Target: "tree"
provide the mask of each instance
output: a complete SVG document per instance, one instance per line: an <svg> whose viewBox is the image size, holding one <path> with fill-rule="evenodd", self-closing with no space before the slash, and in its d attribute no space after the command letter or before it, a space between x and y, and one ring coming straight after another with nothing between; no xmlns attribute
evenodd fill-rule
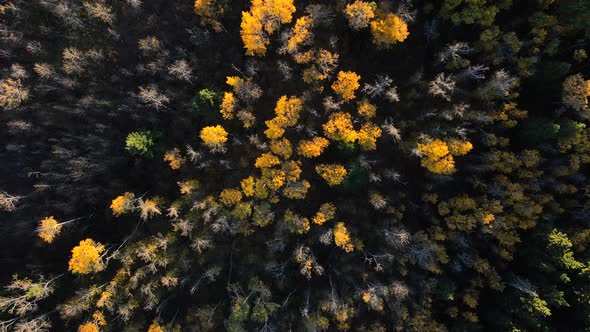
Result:
<svg viewBox="0 0 590 332"><path fill-rule="evenodd" d="M133 210L135 208L134 204L136 201L134 193L126 192L122 195L118 196L112 200L112 204L110 205L113 215L118 216Z"/></svg>
<svg viewBox="0 0 590 332"><path fill-rule="evenodd" d="M355 73L350 71L340 71L337 76L336 80L331 86L335 93L339 95L344 101L348 101L352 99L356 98L355 92L360 86L359 82L361 77Z"/></svg>
<svg viewBox="0 0 590 332"><path fill-rule="evenodd" d="M63 225L58 223L56 219L52 216L44 218L45 219L41 220L40 225L38 229L38 236L44 241L48 243L53 242L54 238L59 234L63 226Z"/></svg>
<svg viewBox="0 0 590 332"><path fill-rule="evenodd" d="M229 120L233 119L236 106L236 100L232 92L225 92L222 101L220 108L220 114L221 112L223 118L227 120Z"/></svg>
<svg viewBox="0 0 590 332"><path fill-rule="evenodd" d="M0 107L9 110L13 110L17 108L25 101L29 98L29 94L28 90L24 88L20 80L15 80L11 78L8 78L0 81Z"/></svg>
<svg viewBox="0 0 590 332"><path fill-rule="evenodd" d="M585 80L581 74L575 74L577 75L568 76L563 83L562 96L562 100L564 104L578 111L589 110L588 103L588 99L590 96L590 80Z"/></svg>
<svg viewBox="0 0 590 332"><path fill-rule="evenodd" d="M220 21L219 21L223 14L224 8L218 0L195 0L194 4L194 8L195 12L201 19L201 25L204 26L210 25L215 31L219 32L222 31L223 27Z"/></svg>
<svg viewBox="0 0 590 332"><path fill-rule="evenodd" d="M340 184L344 179L346 177L347 173L346 169L342 165L336 164L320 164L315 167L316 172L325 180L327 181L328 185L333 186Z"/></svg>
<svg viewBox="0 0 590 332"><path fill-rule="evenodd" d="M394 14L390 13L383 18L374 19L371 23L371 31L374 43L379 46L388 47L399 42L403 42L409 35L407 24L399 17Z"/></svg>
<svg viewBox="0 0 590 332"><path fill-rule="evenodd" d="M299 142L298 149L298 154L303 156L307 158L314 158L320 156L323 152L325 148L329 145L329 141L322 137L315 137L311 140L303 140Z"/></svg>
<svg viewBox="0 0 590 332"><path fill-rule="evenodd" d="M223 127L219 125L214 126L209 126L202 128L200 133L200 137L204 144L212 149L222 147L227 140L227 133Z"/></svg>
<svg viewBox="0 0 590 332"><path fill-rule="evenodd" d="M350 234L343 222L337 222L333 230L334 238L334 243L339 247L343 249L344 251L349 252L353 251L354 248L351 239Z"/></svg>
<svg viewBox="0 0 590 332"><path fill-rule="evenodd" d="M80 274L85 274L99 272L104 269L104 265L101 259L101 255L105 249L103 245L89 238L80 242L79 245L72 249L72 256L69 262L69 271Z"/></svg>
<svg viewBox="0 0 590 332"><path fill-rule="evenodd" d="M453 156L449 154L449 149L446 143L438 139L436 139L431 142L424 144L418 143L418 150L425 155L424 156L421 161L421 165L433 173L446 174L454 173L455 169Z"/></svg>
<svg viewBox="0 0 590 332"><path fill-rule="evenodd" d="M154 155L152 150L155 146L154 137L150 131L144 131L140 132L132 132L127 136L126 141L126 149L134 155L143 156L150 158Z"/></svg>
<svg viewBox="0 0 590 332"><path fill-rule="evenodd" d="M357 0L356 1L347 5L345 9L346 18L348 19L348 23L351 28L355 30L359 30L367 27L372 19L375 17L375 10L376 4L373 2L368 2Z"/></svg>
<svg viewBox="0 0 590 332"><path fill-rule="evenodd" d="M225 189L220 193L219 197L221 202L226 206L232 206L236 204L241 201L242 197L242 193L237 189L232 189L234 188L230 189Z"/></svg>

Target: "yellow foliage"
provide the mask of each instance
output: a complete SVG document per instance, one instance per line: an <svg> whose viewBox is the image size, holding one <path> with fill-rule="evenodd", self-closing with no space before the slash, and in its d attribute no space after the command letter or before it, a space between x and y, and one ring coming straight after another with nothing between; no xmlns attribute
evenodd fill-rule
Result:
<svg viewBox="0 0 590 332"><path fill-rule="evenodd" d="M482 220L485 225L489 225L491 223L495 220L495 218L494 214L489 213L485 215L484 214L483 220Z"/></svg>
<svg viewBox="0 0 590 332"><path fill-rule="evenodd" d="M172 150L170 150L165 153L163 159L168 162L171 169L176 170L180 168L184 163L185 159L181 156L180 151L177 147Z"/></svg>
<svg viewBox="0 0 590 332"><path fill-rule="evenodd" d="M461 156L465 155L470 151L472 150L473 146L469 141L465 141L457 139L451 139L447 141L447 144L449 152L452 156Z"/></svg>
<svg viewBox="0 0 590 332"><path fill-rule="evenodd" d="M371 30L373 38L373 42L378 45L390 46L398 42L403 42L409 35L407 24L400 18L394 14L390 13L383 19L377 19L371 22Z"/></svg>
<svg viewBox="0 0 590 332"><path fill-rule="evenodd" d="M446 143L438 139L436 139L429 143L423 144L418 143L417 147L424 155L421 162L422 166L427 168L429 171L440 174L449 174L454 172L455 170L453 157L449 154L449 150Z"/></svg>
<svg viewBox="0 0 590 332"><path fill-rule="evenodd" d="M209 126L202 129L200 133L200 137L207 146L214 147L222 145L227 141L227 133L223 127L219 125L214 126Z"/></svg>
<svg viewBox="0 0 590 332"><path fill-rule="evenodd" d="M333 230L334 241L337 246L341 248L347 252L349 252L353 250L353 246L351 240L350 234L345 226L343 222L338 222L335 226Z"/></svg>
<svg viewBox="0 0 590 332"><path fill-rule="evenodd" d="M368 119L372 118L376 115L377 107L369 102L366 98L359 102L358 105L358 110L357 108L359 115L360 115Z"/></svg>
<svg viewBox="0 0 590 332"><path fill-rule="evenodd" d="M328 122L323 125L323 129L325 134L328 138L332 140L341 141L347 143L353 143L357 138L357 133L353 127L352 118L351 114L344 112L337 112L331 114L328 120Z"/></svg>
<svg viewBox="0 0 590 332"><path fill-rule="evenodd" d="M233 119L236 104L236 100L233 93L231 92L225 92L224 95L222 102L220 106L220 114L221 112L223 118L227 120Z"/></svg>
<svg viewBox="0 0 590 332"><path fill-rule="evenodd" d="M266 45L270 43L266 33L271 34L277 29L280 23L285 24L290 23L292 19L292 15L296 10L292 0L251 0L251 8L249 12L242 12L241 31L242 38L246 51L246 55L264 56L266 52Z"/></svg>
<svg viewBox="0 0 590 332"><path fill-rule="evenodd" d="M281 96L277 102L275 109L276 118L282 126L287 127L291 127L297 124L299 118L299 114L303 107L303 103L301 99L296 97Z"/></svg>
<svg viewBox="0 0 590 332"><path fill-rule="evenodd" d="M281 120L276 118L273 118L273 119L265 121L265 125L266 124L268 129L264 132L268 139L277 139L283 136L283 135L285 131L284 127L280 124Z"/></svg>
<svg viewBox="0 0 590 332"><path fill-rule="evenodd" d="M44 241L48 243L53 242L54 238L61 232L62 227L52 215L43 219L40 224L38 228L38 236Z"/></svg>
<svg viewBox="0 0 590 332"><path fill-rule="evenodd" d="M285 184L286 178L285 172L283 170L271 169L262 169L262 178L267 188L273 191L277 190Z"/></svg>
<svg viewBox="0 0 590 332"><path fill-rule="evenodd" d="M327 181L328 185L333 186L340 184L344 179L346 177L347 173L346 169L342 165L336 164L320 164L315 167L316 172L325 180Z"/></svg>
<svg viewBox="0 0 590 332"><path fill-rule="evenodd" d="M113 215L118 216L125 213L130 211L133 207L132 202L135 198L134 194L129 192L125 192L124 194L119 196L112 200L112 203L110 207L112 209Z"/></svg>
<svg viewBox="0 0 590 332"><path fill-rule="evenodd" d="M312 158L320 156L323 152L325 148L329 145L329 141L322 137L315 137L311 140L303 140L299 142L298 149L298 154L308 158Z"/></svg>
<svg viewBox="0 0 590 332"><path fill-rule="evenodd" d="M149 327L147 332L165 332L165 330L159 325L157 321L153 321L151 325Z"/></svg>
<svg viewBox="0 0 590 332"><path fill-rule="evenodd" d="M291 35L287 42L287 51L290 53L294 53L298 48L299 44L306 44L312 42L313 35L311 30L312 30L314 24L313 20L309 15L298 18L291 32Z"/></svg>
<svg viewBox="0 0 590 332"><path fill-rule="evenodd" d="M270 43L267 36L263 31L263 25L259 18L256 17L249 12L242 12L241 30L240 32L246 51L246 55L253 56L264 56L266 53L266 45Z"/></svg>
<svg viewBox="0 0 590 332"><path fill-rule="evenodd" d="M357 0L353 3L349 3L346 7L345 12L349 25L352 29L357 30L365 28L369 25L370 20L374 18L375 15L373 6L369 3L362 1Z"/></svg>
<svg viewBox="0 0 590 332"><path fill-rule="evenodd" d="M103 245L89 238L80 242L79 245L72 249L72 256L69 262L69 271L76 273L85 274L102 271L104 268L100 255L105 249Z"/></svg>
<svg viewBox="0 0 590 332"><path fill-rule="evenodd" d="M103 313L99 311L95 311L92 316L94 320L95 323L100 326L104 326L107 324Z"/></svg>
<svg viewBox="0 0 590 332"><path fill-rule="evenodd" d="M315 50L310 50L301 53L297 53L293 54L293 58L296 63L301 64L306 64L310 62L314 59L315 54Z"/></svg>
<svg viewBox="0 0 590 332"><path fill-rule="evenodd" d="M255 163L255 167L258 168L266 168L275 166L279 164L280 164L280 162L279 158L270 153L265 153L256 159Z"/></svg>
<svg viewBox="0 0 590 332"><path fill-rule="evenodd" d="M232 206L241 201L242 197L242 194L240 190L231 188L233 189L224 189L220 194L220 201L226 206Z"/></svg>
<svg viewBox="0 0 590 332"><path fill-rule="evenodd" d="M361 77L355 73L350 71L340 71L337 76L336 80L331 86L335 93L337 93L343 100L347 101L356 98L355 92L360 86L359 82Z"/></svg>
<svg viewBox="0 0 590 332"><path fill-rule="evenodd" d="M316 214L312 219L312 222L316 224L321 225L326 222L332 220L335 216L336 208L334 204L330 203L325 203L321 205L319 210Z"/></svg>
<svg viewBox="0 0 590 332"><path fill-rule="evenodd" d="M179 186L179 190L181 194L186 195L190 194L193 190L198 188L200 186L200 182L197 180L192 180L182 181L178 181L177 184Z"/></svg>
<svg viewBox="0 0 590 332"><path fill-rule="evenodd" d="M245 196L249 197L253 196L255 192L254 187L254 179L251 175L250 177L243 179L240 184L243 192Z"/></svg>
<svg viewBox="0 0 590 332"><path fill-rule="evenodd" d="M589 110L589 106L588 99L590 96L590 80L585 80L581 74L575 74L567 77L564 81L562 87L562 99L563 103L570 107L579 111L585 110Z"/></svg>
<svg viewBox="0 0 590 332"><path fill-rule="evenodd" d="M275 140L271 141L271 145L270 146L272 153L281 156L286 159L290 158L292 154L292 147L290 141L285 138L277 140Z"/></svg>
<svg viewBox="0 0 590 332"><path fill-rule="evenodd" d="M8 77L7 79L0 81L0 108L3 108L7 110L12 110L17 108L23 101L27 100L29 95L28 91L22 85L20 80L14 80Z"/></svg>
<svg viewBox="0 0 590 332"><path fill-rule="evenodd" d="M301 162L297 161L287 161L282 164L282 169L285 173L285 177L288 182L293 182L298 181L302 172L301 167L300 169Z"/></svg>
<svg viewBox="0 0 590 332"><path fill-rule="evenodd" d="M100 331L99 327L96 323L92 322L87 322L87 323L80 325L78 329L78 332L98 332Z"/></svg>
<svg viewBox="0 0 590 332"><path fill-rule="evenodd" d="M357 135L358 139L361 149L366 151L371 150L376 150L376 140L382 135L382 130L376 125L372 123L364 123L361 128Z"/></svg>

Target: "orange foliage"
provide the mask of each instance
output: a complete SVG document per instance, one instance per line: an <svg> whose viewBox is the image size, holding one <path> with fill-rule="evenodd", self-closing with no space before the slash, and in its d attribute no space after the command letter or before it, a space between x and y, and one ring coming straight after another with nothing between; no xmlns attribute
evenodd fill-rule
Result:
<svg viewBox="0 0 590 332"><path fill-rule="evenodd" d="M403 42L409 35L407 24L400 18L394 14L390 13L383 19L377 19L371 22L371 30L373 38L373 42L378 45L390 46L398 42Z"/></svg>
<svg viewBox="0 0 590 332"><path fill-rule="evenodd" d="M340 71L337 76L337 80L332 84L332 88L343 100L347 101L356 98L355 92L360 86L359 82L361 77L355 73L350 71Z"/></svg>
<svg viewBox="0 0 590 332"><path fill-rule="evenodd" d="M346 177L347 173L346 169L342 165L336 164L320 164L315 167L316 172L325 180L327 181L328 185L333 186L340 184L344 179Z"/></svg>
<svg viewBox="0 0 590 332"><path fill-rule="evenodd" d="M214 147L222 145L227 141L227 133L223 127L219 125L214 126L209 126L202 129L200 133L200 137L205 144L210 147Z"/></svg>
<svg viewBox="0 0 590 332"><path fill-rule="evenodd" d="M53 242L54 238L59 234L63 226L58 223L56 219L52 216L45 218L42 220L38 229L38 236L44 241L48 243Z"/></svg>
<svg viewBox="0 0 590 332"><path fill-rule="evenodd" d="M298 149L298 154L308 158L312 158L320 156L323 152L325 148L329 145L329 141L322 137L315 137L311 140L303 140L299 142Z"/></svg>
<svg viewBox="0 0 590 332"><path fill-rule="evenodd" d="M85 274L102 271L104 268L100 255L105 249L103 245L89 238L80 242L79 245L72 249L72 256L69 262L69 270L75 273Z"/></svg>

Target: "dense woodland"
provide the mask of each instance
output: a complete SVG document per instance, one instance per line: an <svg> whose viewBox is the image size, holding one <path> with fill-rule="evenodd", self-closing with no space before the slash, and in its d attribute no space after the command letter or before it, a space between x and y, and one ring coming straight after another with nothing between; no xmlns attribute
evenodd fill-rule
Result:
<svg viewBox="0 0 590 332"><path fill-rule="evenodd" d="M590 0L486 0L316 1L272 0L1 0L0 13L0 331L497 331L590 331L590 59Z"/></svg>

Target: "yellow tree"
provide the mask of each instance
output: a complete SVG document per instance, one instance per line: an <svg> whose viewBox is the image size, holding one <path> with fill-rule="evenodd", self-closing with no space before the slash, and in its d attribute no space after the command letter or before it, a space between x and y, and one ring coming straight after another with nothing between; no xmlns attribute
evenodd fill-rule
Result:
<svg viewBox="0 0 590 332"><path fill-rule="evenodd" d="M171 169L176 170L180 168L184 163L186 160L182 156L179 149L177 148L172 149L174 150L170 150L165 153L163 159L164 161L168 162Z"/></svg>
<svg viewBox="0 0 590 332"><path fill-rule="evenodd" d="M233 119L236 105L236 98L235 98L233 93L231 92L225 92L220 107L220 114L221 112L223 118L227 120Z"/></svg>
<svg viewBox="0 0 590 332"><path fill-rule="evenodd" d="M312 42L313 35L312 31L314 24L313 20L309 15L298 18L291 32L290 37L287 42L287 51L292 54L296 52L300 44L301 45L308 44Z"/></svg>
<svg viewBox="0 0 590 332"><path fill-rule="evenodd" d="M382 135L382 130L376 125L372 123L364 123L361 128L357 135L359 144L362 150L368 151L376 149L376 140Z"/></svg>
<svg viewBox="0 0 590 332"><path fill-rule="evenodd" d="M131 211L135 208L134 204L136 201L134 193L126 192L122 195L118 196L112 200L112 203L110 207L112 211L113 215L117 216Z"/></svg>
<svg viewBox="0 0 590 332"><path fill-rule="evenodd" d="M349 252L353 250L353 245L351 241L351 237L349 232L343 222L337 222L333 230L334 242L337 246L343 249L344 251Z"/></svg>
<svg viewBox="0 0 590 332"><path fill-rule="evenodd" d="M224 189L220 194L220 201L226 206L232 206L241 201L242 197L242 194L240 190L231 188L233 189Z"/></svg>
<svg viewBox="0 0 590 332"><path fill-rule="evenodd" d="M315 137L311 140L303 140L299 142L297 153L307 158L312 158L320 156L323 152L325 148L329 145L329 141L322 137Z"/></svg>
<svg viewBox="0 0 590 332"><path fill-rule="evenodd" d="M334 204L330 203L325 203L321 205L319 210L313 218L312 217L312 222L316 224L321 225L328 221L334 219L336 211L336 207Z"/></svg>
<svg viewBox="0 0 590 332"><path fill-rule="evenodd" d="M377 19L371 22L371 30L373 38L373 42L378 45L387 47L399 42L403 42L409 35L407 24L400 18L394 14L390 13L383 18Z"/></svg>
<svg viewBox="0 0 590 332"><path fill-rule="evenodd" d="M74 273L85 274L102 271L104 268L104 264L102 263L101 256L105 249L103 245L89 238L80 242L79 245L72 249L72 256L69 262L69 271Z"/></svg>
<svg viewBox="0 0 590 332"><path fill-rule="evenodd" d="M323 126L325 136L332 140L339 141L347 143L354 143L358 137L358 133L354 130L352 120L351 114L344 112L337 112L331 114L327 122Z"/></svg>
<svg viewBox="0 0 590 332"><path fill-rule="evenodd" d="M344 179L346 177L347 173L346 169L342 165L336 164L320 164L315 167L316 172L329 184L327 185L334 186L340 184Z"/></svg>
<svg viewBox="0 0 590 332"><path fill-rule="evenodd" d="M337 93L343 100L347 101L356 98L355 93L360 86L359 82L361 77L354 72L350 71L340 71L337 76L336 80L331 86L335 93Z"/></svg>
<svg viewBox="0 0 590 332"><path fill-rule="evenodd" d="M219 125L214 126L208 126L203 128L200 133L200 137L203 142L209 147L213 149L216 148L222 147L227 140L228 135L224 128Z"/></svg>
<svg viewBox="0 0 590 332"><path fill-rule="evenodd" d="M455 171L453 156L449 154L449 149L446 143L441 140L437 139L425 144L418 143L417 148L423 155L421 162L421 165L433 173L444 174L449 174Z"/></svg>
<svg viewBox="0 0 590 332"><path fill-rule="evenodd" d="M62 228L62 225L58 223L56 219L52 216L45 218L41 221L37 231L40 238L44 241L48 243L53 242L54 238L59 234Z"/></svg>
<svg viewBox="0 0 590 332"><path fill-rule="evenodd" d="M372 19L375 17L375 7L374 3L370 3L363 1L358 0L353 3L350 3L346 6L345 11L346 16L349 25L352 29L357 30L367 27Z"/></svg>
<svg viewBox="0 0 590 332"><path fill-rule="evenodd" d="M28 99L29 94L27 89L23 87L20 80L14 80L8 77L7 79L0 81L0 107L8 110L12 110L17 108L23 102Z"/></svg>

